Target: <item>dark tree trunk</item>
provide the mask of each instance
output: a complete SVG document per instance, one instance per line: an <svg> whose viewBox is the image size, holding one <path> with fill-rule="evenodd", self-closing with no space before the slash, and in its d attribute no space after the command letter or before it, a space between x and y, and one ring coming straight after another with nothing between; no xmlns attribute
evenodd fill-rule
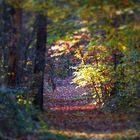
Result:
<svg viewBox="0 0 140 140"><path fill-rule="evenodd" d="M35 87L37 90L35 94L34 104L39 108L42 110L43 110L43 90L44 76L45 60L46 44L47 34L46 30L47 20L45 16L41 13L38 13L36 18L37 18L38 21L37 26L36 47L36 52L35 63L34 72L36 76Z"/></svg>
<svg viewBox="0 0 140 140"><path fill-rule="evenodd" d="M16 81L18 66L19 52L19 48L18 48L20 36L21 18L21 9L19 5L18 4L16 8L11 5L6 3L7 2L3 2L3 41L4 39L3 44L4 60L4 67L7 67L7 69L5 69L5 71L7 74L5 81L5 84L8 86L16 86Z"/></svg>
<svg viewBox="0 0 140 140"><path fill-rule="evenodd" d="M112 90L110 94L111 96L116 95L118 94L119 90L118 91L120 83L119 79L119 75L117 71L118 64L121 64L122 62L122 60L121 60L123 56L123 55L119 50L115 50L113 53L114 65L114 70L115 74L114 78L116 81L114 83ZM123 78L123 71L122 73L122 77L120 78Z"/></svg>

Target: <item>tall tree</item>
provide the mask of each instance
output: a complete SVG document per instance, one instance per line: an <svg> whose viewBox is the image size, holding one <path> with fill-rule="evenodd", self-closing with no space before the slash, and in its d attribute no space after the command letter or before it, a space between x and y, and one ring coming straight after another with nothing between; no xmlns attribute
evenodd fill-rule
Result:
<svg viewBox="0 0 140 140"><path fill-rule="evenodd" d="M18 44L19 46L20 35L21 23L21 19L22 11L20 5L20 0L16 0L14 5L13 3L13 5L4 1L3 2L3 41L4 39L2 46L3 44L4 60L4 67L7 67L6 72L6 85L9 86L16 86L16 80L18 67L19 51Z"/></svg>
<svg viewBox="0 0 140 140"><path fill-rule="evenodd" d="M47 20L46 16L43 15L43 12L38 12L36 17L38 22L37 21L37 26L36 43L36 54L35 61L34 72L36 76L36 79L35 86L37 89L36 94L35 92L35 97L34 102L36 106L37 104L37 108L38 106L42 111L43 109L43 90L44 76L45 60L46 44L47 34L46 30Z"/></svg>

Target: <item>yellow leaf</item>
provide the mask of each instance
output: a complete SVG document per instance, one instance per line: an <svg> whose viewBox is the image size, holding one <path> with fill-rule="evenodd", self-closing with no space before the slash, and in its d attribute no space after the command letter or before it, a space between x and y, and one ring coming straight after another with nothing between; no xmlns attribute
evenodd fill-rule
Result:
<svg viewBox="0 0 140 140"><path fill-rule="evenodd" d="M127 49L127 47L123 44L120 42L118 44L118 49L122 51L126 51Z"/></svg>
<svg viewBox="0 0 140 140"><path fill-rule="evenodd" d="M32 61L30 60L29 60L25 63L28 65L32 65Z"/></svg>

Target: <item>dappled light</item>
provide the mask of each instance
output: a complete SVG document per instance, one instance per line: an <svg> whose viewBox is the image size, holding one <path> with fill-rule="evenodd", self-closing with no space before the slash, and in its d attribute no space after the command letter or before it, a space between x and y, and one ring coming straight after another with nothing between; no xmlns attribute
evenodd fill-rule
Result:
<svg viewBox="0 0 140 140"><path fill-rule="evenodd" d="M55 111L59 110L60 111L66 111L79 110L88 110L97 108L99 106L93 105L88 105L86 106L68 106L60 107L56 107L50 108L50 110Z"/></svg>
<svg viewBox="0 0 140 140"><path fill-rule="evenodd" d="M0 0L0 140L140 140L140 40L140 0L45 0Z"/></svg>
<svg viewBox="0 0 140 140"><path fill-rule="evenodd" d="M123 139L124 137L124 139L130 137L128 136L134 137L135 135L135 137L139 135L140 133L140 131L138 130L130 130L132 129L129 130L125 132L115 132L111 133L113 132L108 133L108 132L103 133L99 133L95 132L94 134L94 132L92 133L78 132L74 131L70 131L56 130L52 130L48 131L54 134L57 134L66 136L71 137L84 137L86 139L95 137L93 138L97 139L95 138L99 139L104 138L108 139L107 138L113 139L118 138L118 139L121 138Z"/></svg>

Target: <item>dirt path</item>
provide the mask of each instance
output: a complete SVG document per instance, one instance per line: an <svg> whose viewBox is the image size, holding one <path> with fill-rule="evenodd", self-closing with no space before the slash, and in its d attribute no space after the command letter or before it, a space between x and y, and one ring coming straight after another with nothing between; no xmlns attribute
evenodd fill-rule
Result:
<svg viewBox="0 0 140 140"><path fill-rule="evenodd" d="M49 111L44 113L45 118L50 127L50 132L54 134L66 136L70 138L67 140L104 140L122 138L134 138L135 140L139 140L140 138L140 132L139 127L137 123L137 118L138 114L130 114L122 113L102 112L98 110L97 106L93 105L91 105L91 98L84 99L82 100L77 98L79 97L87 92L87 90L83 88L76 88L76 86L70 84L71 80L71 78L67 78L69 79L62 80L60 85L57 86L56 90L52 93L45 92L44 95L44 102L45 102L44 106L46 110L51 110Z"/></svg>
<svg viewBox="0 0 140 140"><path fill-rule="evenodd" d="M82 87L78 87L75 85L71 84L72 80L71 76L70 78L65 78L67 79L61 80L59 78L59 82L56 86L56 88L54 92L48 92L44 92L45 103L44 105L48 108L55 109L55 107L62 107L63 110L63 106L65 108L73 107L72 108L76 109L76 106L80 106L78 107L84 106L88 104L91 108L90 102L94 100L89 96L87 96L88 91L89 90ZM46 85L43 87L48 87ZM45 88L45 91L47 91L47 89ZM48 83L44 83L46 84Z"/></svg>

